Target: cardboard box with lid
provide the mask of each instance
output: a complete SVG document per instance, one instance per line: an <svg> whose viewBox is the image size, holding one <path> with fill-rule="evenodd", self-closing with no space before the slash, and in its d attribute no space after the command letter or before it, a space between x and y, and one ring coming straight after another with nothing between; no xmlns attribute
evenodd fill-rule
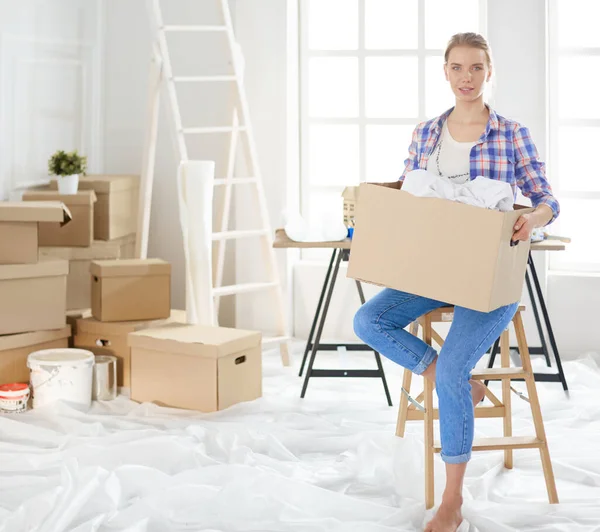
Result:
<svg viewBox="0 0 600 532"><path fill-rule="evenodd" d="M44 349L67 348L71 332L70 326L65 326L59 329L7 335L0 336L0 385L18 382L28 383L30 379L30 371L27 365L27 358L30 353Z"/></svg>
<svg viewBox="0 0 600 532"><path fill-rule="evenodd" d="M0 264L22 264L38 262L39 232L39 227L45 223L56 223L62 226L70 222L72 216L68 208L61 202L4 202L0 203Z"/></svg>
<svg viewBox="0 0 600 532"><path fill-rule="evenodd" d="M520 301L530 246L530 241L511 246L514 225L521 214L531 212L532 208L516 205L514 211L502 212L439 198L417 197L401 189L401 183L361 183L356 214L356 224L352 241L347 276L354 279L402 291L487 313L499 307Z"/></svg>
<svg viewBox="0 0 600 532"><path fill-rule="evenodd" d="M92 276L92 314L98 321L136 321L168 318L171 310L171 264L160 259L126 259L121 260L91 261L90 272Z"/></svg>
<svg viewBox="0 0 600 532"><path fill-rule="evenodd" d="M40 225L39 234L39 246L68 247L89 247L93 240L94 228L93 224L94 216L94 204L97 200L94 191L80 191L72 195L62 195L57 192L46 190L36 190L23 192L23 201L60 201L67 206L72 216L72 221L64 226L58 223L45 223Z"/></svg>
<svg viewBox="0 0 600 532"><path fill-rule="evenodd" d="M262 394L262 359L261 346L262 338L260 332L229 328L179 324L170 324L129 334L128 341L131 351L131 399L140 402L153 402L166 406L211 412L224 409L234 404L259 398Z"/></svg>
<svg viewBox="0 0 600 532"><path fill-rule="evenodd" d="M64 259L69 261L69 271L67 283L67 310L91 308L91 296L92 284L90 270L91 262L95 260L111 260L133 258L135 243L135 234L108 241L94 240L89 248L71 247L40 247L40 255Z"/></svg>
<svg viewBox="0 0 600 532"><path fill-rule="evenodd" d="M168 319L156 320L108 322L101 322L88 315L77 319L74 327L73 346L79 348L90 350L97 355L112 355L117 357L117 384L121 387L130 387L130 349L127 338L130 333L159 326L170 322L185 323L186 319L185 311L173 309Z"/></svg>
<svg viewBox="0 0 600 532"><path fill-rule="evenodd" d="M63 260L40 257L40 261L36 264L0 265L0 334L11 334L43 330L61 329L66 323L66 286L68 270L68 261Z"/></svg>

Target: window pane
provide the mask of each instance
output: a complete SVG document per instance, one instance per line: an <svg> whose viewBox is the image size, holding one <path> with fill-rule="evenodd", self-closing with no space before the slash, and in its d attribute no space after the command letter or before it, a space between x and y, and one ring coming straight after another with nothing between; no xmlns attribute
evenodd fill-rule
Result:
<svg viewBox="0 0 600 532"><path fill-rule="evenodd" d="M563 57L558 60L558 110L560 118L600 118L600 98L598 98L598 84L600 80L600 57L588 56L582 57Z"/></svg>
<svg viewBox="0 0 600 532"><path fill-rule="evenodd" d="M426 57L425 70L425 113L428 119L439 115L454 105L455 99L449 83L445 78L443 67L444 61L442 56Z"/></svg>
<svg viewBox="0 0 600 532"><path fill-rule="evenodd" d="M357 125L312 125L309 130L309 137L310 151L309 156L310 180L311 184L330 185L336 185L345 186L359 183L359 131Z"/></svg>
<svg viewBox="0 0 600 532"><path fill-rule="evenodd" d="M398 179L404 170L404 161L407 157L414 127L402 125L372 125L366 127L366 181L383 182L394 181Z"/></svg>
<svg viewBox="0 0 600 532"><path fill-rule="evenodd" d="M479 25L479 0L425 0L425 47L431 49L440 49L444 50L451 36L456 33L470 31L478 31Z"/></svg>
<svg viewBox="0 0 600 532"><path fill-rule="evenodd" d="M358 58L311 58L309 65L309 112L311 117L358 117Z"/></svg>
<svg viewBox="0 0 600 532"><path fill-rule="evenodd" d="M373 118L418 117L418 61L416 57L368 57L365 66L366 116Z"/></svg>
<svg viewBox="0 0 600 532"><path fill-rule="evenodd" d="M600 191L600 181L596 172L591 171L590 160L579 154L594 154L600 145L600 128L592 127L560 127L559 131L557 151L558 167L558 176L556 176L560 182L561 191Z"/></svg>
<svg viewBox="0 0 600 532"><path fill-rule="evenodd" d="M600 46L600 33L597 28L600 17L600 3L596 0L557 0L558 42L560 47L572 47L576 46L587 47L596 47Z"/></svg>
<svg viewBox="0 0 600 532"><path fill-rule="evenodd" d="M413 49L418 47L418 0L366 0L365 7L365 48L370 49Z"/></svg>
<svg viewBox="0 0 600 532"><path fill-rule="evenodd" d="M598 233L598 227L600 227L600 200L574 199L560 198L561 211L558 220L560 236L572 237L572 241L564 252L556 253L557 258L552 262L557 265L569 263L595 263L600 265L600 237ZM550 232L554 232L551 228Z"/></svg>
<svg viewBox="0 0 600 532"><path fill-rule="evenodd" d="M358 45L358 0L310 0L308 6L308 28L307 28L309 48L313 49L334 50L357 49Z"/></svg>

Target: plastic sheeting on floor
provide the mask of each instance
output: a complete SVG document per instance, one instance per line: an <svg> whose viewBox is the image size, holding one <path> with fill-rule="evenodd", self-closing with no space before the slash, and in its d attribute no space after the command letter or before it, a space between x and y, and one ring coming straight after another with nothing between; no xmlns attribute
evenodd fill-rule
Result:
<svg viewBox="0 0 600 532"><path fill-rule="evenodd" d="M311 379L305 400L299 398L302 380L298 377L299 354L293 368L282 368L277 351L264 356L264 398L213 414L202 414L133 403L123 396L112 402L97 403L85 414L63 405L16 415L0 415L0 532L159 532L176 531L381 532L421 530L433 512L424 510L422 423L409 421L406 439L394 437L401 370L384 360L395 406L388 408L379 379ZM548 505L539 453L533 450L515 451L514 470L503 470L503 452L476 452L466 472L463 532L600 531L600 355L588 355L564 365L571 391L568 398L557 383L538 384L561 505ZM528 404L513 395L514 435L532 432ZM476 436L501 435L501 420L476 419ZM342 359L346 367L374 367L372 354L354 352ZM444 479L444 466L436 454L436 503L440 502ZM337 353L319 353L317 367L339 366ZM539 357L534 357L536 367L543 366ZM514 383L515 387L524 391L524 383ZM499 392L499 383L490 386Z"/></svg>

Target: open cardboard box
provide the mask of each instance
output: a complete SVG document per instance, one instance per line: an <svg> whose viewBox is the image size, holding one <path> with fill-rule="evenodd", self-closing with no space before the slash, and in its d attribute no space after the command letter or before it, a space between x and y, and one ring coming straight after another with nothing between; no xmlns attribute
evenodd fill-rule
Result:
<svg viewBox="0 0 600 532"><path fill-rule="evenodd" d="M402 182L381 183L361 183L347 276L362 281L403 291L479 311L486 312L520 300L530 246L530 242L521 242L511 246L514 223L521 215L534 209L515 204L515 211L503 212L473 206L444 199L417 197L401 190Z"/></svg>

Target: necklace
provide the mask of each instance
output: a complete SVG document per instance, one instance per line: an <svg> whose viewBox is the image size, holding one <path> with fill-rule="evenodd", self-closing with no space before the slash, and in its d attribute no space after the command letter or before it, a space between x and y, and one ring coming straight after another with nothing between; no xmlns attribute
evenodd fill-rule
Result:
<svg viewBox="0 0 600 532"><path fill-rule="evenodd" d="M439 163L439 159L443 142L442 138L440 138L438 145L437 155L436 156L436 160L437 170L440 177L443 177L443 174L441 172ZM465 176L470 176L469 172L465 173L455 175L447 176L448 179L454 179Z"/></svg>

